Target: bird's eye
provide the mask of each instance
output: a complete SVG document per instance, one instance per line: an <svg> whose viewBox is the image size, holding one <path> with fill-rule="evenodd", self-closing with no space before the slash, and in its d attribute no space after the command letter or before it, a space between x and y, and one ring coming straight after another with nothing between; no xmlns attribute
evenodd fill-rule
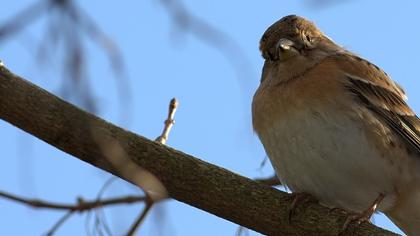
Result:
<svg viewBox="0 0 420 236"><path fill-rule="evenodd" d="M312 38L308 35L305 35L305 37L308 42L312 42Z"/></svg>

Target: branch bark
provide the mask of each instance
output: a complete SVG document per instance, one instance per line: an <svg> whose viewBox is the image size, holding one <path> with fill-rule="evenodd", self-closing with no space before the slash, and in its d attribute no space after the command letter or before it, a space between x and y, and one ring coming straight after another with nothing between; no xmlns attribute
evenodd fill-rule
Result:
<svg viewBox="0 0 420 236"><path fill-rule="evenodd" d="M13 74L4 67L0 65L0 118L52 145L59 149L103 170L109 172L149 191L154 191L162 198L164 190L172 198L264 234L273 235L338 235L347 215L341 211L333 211L318 204L310 203L304 206L299 206L295 211L291 222L289 222L289 208L292 200L288 194L264 185L193 157L118 127L80 109L68 103L23 79ZM358 236L373 235L389 236L394 234L367 223L357 226L350 226L343 235L354 235ZM159 183L163 184L164 188L158 187ZM158 181L149 181L156 177Z"/></svg>

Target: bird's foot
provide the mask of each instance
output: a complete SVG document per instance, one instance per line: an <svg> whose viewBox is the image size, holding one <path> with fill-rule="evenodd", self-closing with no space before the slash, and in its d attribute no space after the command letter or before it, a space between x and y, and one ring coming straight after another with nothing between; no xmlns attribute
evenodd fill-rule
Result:
<svg viewBox="0 0 420 236"><path fill-rule="evenodd" d="M341 232L340 234L345 232L351 223L355 223L357 226L364 222L368 222L371 220L370 219L375 212L379 204L384 198L385 197L384 194L380 194L378 198L372 203L369 208L364 211L360 213L350 213L342 227Z"/></svg>
<svg viewBox="0 0 420 236"><path fill-rule="evenodd" d="M291 222L291 220L297 206L301 205L305 205L306 203L313 202L318 202L318 200L314 197L311 195L307 193L302 192L300 193L292 193L291 199L292 197L292 202L289 211L289 222Z"/></svg>

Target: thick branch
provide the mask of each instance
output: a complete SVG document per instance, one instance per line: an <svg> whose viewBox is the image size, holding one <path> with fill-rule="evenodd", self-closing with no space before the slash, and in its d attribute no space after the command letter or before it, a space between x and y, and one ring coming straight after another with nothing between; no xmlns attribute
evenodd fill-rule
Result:
<svg viewBox="0 0 420 236"><path fill-rule="evenodd" d="M86 162L144 188L144 175L137 175L138 171L146 170L159 179L166 189L170 197L262 233L270 235L338 235L347 215L342 212L330 210L317 204L311 203L296 209L291 224L288 220L288 211L291 201L289 195L193 157L155 142L113 125L62 100L42 89L12 74L5 67L0 67L0 118L60 149ZM357 228L351 226L344 235L395 235L366 223ZM133 170L132 166L139 167ZM154 187L149 184L150 190Z"/></svg>

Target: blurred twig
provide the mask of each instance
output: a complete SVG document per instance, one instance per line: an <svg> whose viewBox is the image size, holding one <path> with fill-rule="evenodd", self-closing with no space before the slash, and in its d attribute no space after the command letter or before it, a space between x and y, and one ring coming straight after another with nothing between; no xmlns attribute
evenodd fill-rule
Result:
<svg viewBox="0 0 420 236"><path fill-rule="evenodd" d="M276 186L281 185L281 183L277 176L274 175L274 176L267 178L259 178L254 180L256 181L263 184L270 186Z"/></svg>
<svg viewBox="0 0 420 236"><path fill-rule="evenodd" d="M86 201L80 197L77 202L78 203L72 204L66 204L54 203L37 199L30 199L22 197L12 194L0 191L0 197L4 198L20 203L36 208L45 208L57 210L65 210L79 212L87 211L95 208L109 206L109 205L126 204L130 204L134 203L143 202L147 199L143 196L128 196L98 200L90 201Z"/></svg>
<svg viewBox="0 0 420 236"><path fill-rule="evenodd" d="M134 235L136 231L144 220L148 213L151 209L154 203L153 202L151 199L147 199L149 200L146 200L146 204L145 207L139 216L130 228L126 235L129 236L130 236Z"/></svg>
<svg viewBox="0 0 420 236"><path fill-rule="evenodd" d="M282 185L280 181L276 175L271 176L273 177L264 178L260 178L254 179L256 181L263 184L271 186L275 186ZM268 160L269 160L268 156L265 156L261 163L259 168L260 170L266 165Z"/></svg>
<svg viewBox="0 0 420 236"><path fill-rule="evenodd" d="M85 226L87 234L88 235L112 235L111 231L108 226L105 213L104 214L103 208L97 208L92 211L88 211L86 218L86 222ZM96 198L98 200L100 200L105 192L116 179L117 181L117 177L113 176L106 181L98 192ZM94 214L94 219L93 230L92 234L89 233L89 226L90 218L91 214ZM102 232L103 231L107 234L100 233L98 232Z"/></svg>
<svg viewBox="0 0 420 236"><path fill-rule="evenodd" d="M252 70L249 69L252 67L240 45L229 34L225 33L189 11L188 10L181 0L158 0L164 6L176 27L182 31L189 32L203 42L221 52L232 66L243 89L248 89L252 87L250 83L255 77Z"/></svg>
<svg viewBox="0 0 420 236"><path fill-rule="evenodd" d="M10 37L17 33L34 21L46 10L47 10L49 1L38 1L26 8L22 11L18 13L13 17L6 23L1 26L0 27L0 40L2 40L8 37Z"/></svg>
<svg viewBox="0 0 420 236"><path fill-rule="evenodd" d="M48 236L52 236L65 221L73 215L74 211L69 211L65 213L51 228L46 234Z"/></svg>
<svg viewBox="0 0 420 236"><path fill-rule="evenodd" d="M339 1L333 0L307 0L303 2L305 5L315 9L320 9L328 7L333 6L344 3L352 1L350 0L343 0Z"/></svg>
<svg viewBox="0 0 420 236"><path fill-rule="evenodd" d="M42 60L50 52L56 52L57 43L62 41L64 50L64 59L63 74L66 79L62 86L62 96L66 98L70 96L81 99L84 107L91 111L96 112L96 108L92 91L89 87L87 68L88 61L86 57L84 41L82 39L85 35L94 43L98 45L105 51L107 55L116 78L120 78L118 84L121 110L128 113L131 96L125 73L123 58L117 44L100 29L87 13L82 10L73 0L39 0L16 14L3 24L0 24L0 42L15 35L45 15L48 16L47 29L45 36L39 45L38 57Z"/></svg>
<svg viewBox="0 0 420 236"><path fill-rule="evenodd" d="M82 212L91 211L91 210L113 205L126 204L131 204L141 202L145 202L147 208L150 204L149 203L150 201L148 197L144 196L127 196L114 198L104 199L98 199L91 201L85 201L84 199L80 198L77 199L77 203L73 204L66 204L54 203L46 201L35 199L30 199L22 197L12 194L0 191L0 197L7 199L29 206L36 208L42 208L58 210L63 210L67 211L51 228L45 235L53 235L62 224L68 219L76 212Z"/></svg>

